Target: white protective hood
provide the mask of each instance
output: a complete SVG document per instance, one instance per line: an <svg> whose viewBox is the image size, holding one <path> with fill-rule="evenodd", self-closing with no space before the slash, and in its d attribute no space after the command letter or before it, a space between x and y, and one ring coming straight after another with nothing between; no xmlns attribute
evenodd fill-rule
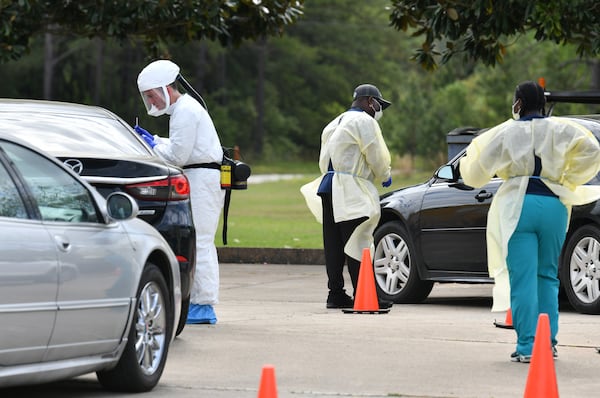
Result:
<svg viewBox="0 0 600 398"><path fill-rule="evenodd" d="M166 87L175 81L181 69L174 63L168 60L159 60L151 63L144 68L138 76L137 82L140 93L148 114L152 116L159 116L166 113L170 106L170 99Z"/></svg>

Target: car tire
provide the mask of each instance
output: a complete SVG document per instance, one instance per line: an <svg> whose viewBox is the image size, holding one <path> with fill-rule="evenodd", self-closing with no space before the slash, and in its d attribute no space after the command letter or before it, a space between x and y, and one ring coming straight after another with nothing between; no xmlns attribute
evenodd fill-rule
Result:
<svg viewBox="0 0 600 398"><path fill-rule="evenodd" d="M598 226L589 224L579 228L568 238L562 258L560 269L560 277L563 288L571 305L580 313L587 314L600 314L600 229Z"/></svg>
<svg viewBox="0 0 600 398"><path fill-rule="evenodd" d="M96 372L100 383L109 390L127 392L143 392L151 390L158 382L162 374L166 362L168 350L172 335L173 311L169 296L169 292L164 277L156 265L147 263L143 271L137 293L136 308L129 332L126 346L116 367L109 370Z"/></svg>
<svg viewBox="0 0 600 398"><path fill-rule="evenodd" d="M188 298L182 300L182 305L180 318L177 327L175 336L179 336L185 327L187 321L187 317L189 310L190 300L191 296L186 297Z"/></svg>
<svg viewBox="0 0 600 398"><path fill-rule="evenodd" d="M421 280L418 273L418 261L414 244L404 225L396 221L390 221L377 228L374 234L375 245L374 258L374 272L376 283L376 287L379 297L398 303L419 303L426 299L433 287L433 282Z"/></svg>

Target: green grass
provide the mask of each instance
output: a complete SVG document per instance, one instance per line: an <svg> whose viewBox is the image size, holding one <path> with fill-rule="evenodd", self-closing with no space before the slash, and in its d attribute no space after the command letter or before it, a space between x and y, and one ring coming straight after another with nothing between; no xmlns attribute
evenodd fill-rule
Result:
<svg viewBox="0 0 600 398"><path fill-rule="evenodd" d="M306 248L317 248L322 246L320 242L320 226L309 211L299 190L300 186L311 180L311 177L256 184L250 183L247 190L232 191L229 213L228 228L228 246L236 247ZM222 246L220 225L216 241L218 246Z"/></svg>
<svg viewBox="0 0 600 398"><path fill-rule="evenodd" d="M247 190L237 190L232 192L229 212L228 229L228 247L301 248L322 248L322 233L321 226L309 211L303 197L299 191L301 186L317 177L317 173L304 175L290 180L250 184ZM394 183L391 188L380 189L380 194L397 188L425 181L432 173L428 171L415 173L409 177L394 176ZM218 247L224 246L222 240L222 220L215 240Z"/></svg>
<svg viewBox="0 0 600 398"><path fill-rule="evenodd" d="M316 176L319 172L319 167L316 162L296 161L277 161L275 162L271 161L267 163L251 163L252 173L253 175L264 174L313 174Z"/></svg>

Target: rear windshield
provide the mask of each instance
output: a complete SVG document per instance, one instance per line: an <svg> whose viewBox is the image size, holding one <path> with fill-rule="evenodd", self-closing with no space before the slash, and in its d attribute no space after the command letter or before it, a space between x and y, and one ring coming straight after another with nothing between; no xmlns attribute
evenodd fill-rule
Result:
<svg viewBox="0 0 600 398"><path fill-rule="evenodd" d="M117 120L105 117L40 113L34 113L25 115L9 113L0 113L0 131L18 138L35 146L57 157L63 155L70 156L74 155L90 157L117 158L122 156L148 158L153 157L153 155L137 136L135 132Z"/></svg>

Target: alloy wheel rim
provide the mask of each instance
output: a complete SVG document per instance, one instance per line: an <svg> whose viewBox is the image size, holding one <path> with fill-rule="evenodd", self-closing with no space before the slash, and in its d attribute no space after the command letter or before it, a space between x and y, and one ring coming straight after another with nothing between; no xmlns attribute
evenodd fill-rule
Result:
<svg viewBox="0 0 600 398"><path fill-rule="evenodd" d="M582 302L588 304L592 303L600 297L600 242L592 237L586 237L578 242L573 251L569 267L570 283L573 291L577 298Z"/></svg>
<svg viewBox="0 0 600 398"><path fill-rule="evenodd" d="M166 313L164 309L164 298L158 286L154 283L150 282L145 285L140 295L137 312L136 335L136 341L135 346L137 361L143 373L147 375L151 375L156 372L163 356L166 338Z"/></svg>
<svg viewBox="0 0 600 398"><path fill-rule="evenodd" d="M410 269L411 267L409 250L405 240L397 234L386 234L378 243L375 249L374 258L374 271L375 277L380 288L387 294L394 295L400 292L405 286L410 275Z"/></svg>

